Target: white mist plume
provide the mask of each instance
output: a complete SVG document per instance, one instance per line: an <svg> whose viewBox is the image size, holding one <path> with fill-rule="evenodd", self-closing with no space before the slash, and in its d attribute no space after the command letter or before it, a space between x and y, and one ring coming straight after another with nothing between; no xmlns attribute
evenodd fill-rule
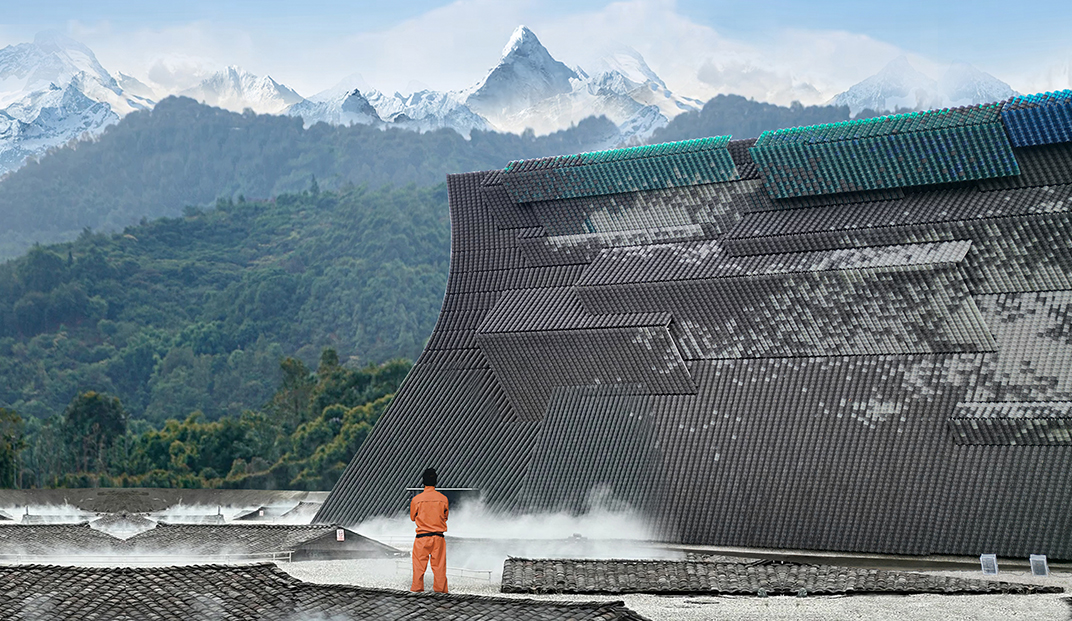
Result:
<svg viewBox="0 0 1072 621"><path fill-rule="evenodd" d="M680 558L682 553L657 546L652 541L652 531L647 521L636 511L613 502L597 491L590 495L591 507L587 512L577 515L566 512L522 513L505 513L492 510L481 501L466 502L450 512L447 535L447 567L491 571L496 578L501 578L503 563L508 557L541 558ZM404 550L409 549L414 537L414 526L407 513L369 519L351 529L363 535Z"/></svg>
<svg viewBox="0 0 1072 621"><path fill-rule="evenodd" d="M0 507L0 511L10 516L14 521L24 524L76 524L85 522L96 517L96 513L89 512L68 504L59 505L51 504L43 505L17 505Z"/></svg>

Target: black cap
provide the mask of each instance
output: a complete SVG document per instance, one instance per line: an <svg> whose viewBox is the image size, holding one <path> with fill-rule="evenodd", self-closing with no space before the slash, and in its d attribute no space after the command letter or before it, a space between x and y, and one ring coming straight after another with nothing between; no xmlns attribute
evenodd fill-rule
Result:
<svg viewBox="0 0 1072 621"><path fill-rule="evenodd" d="M434 468L427 468L424 472L422 476L423 486L435 486L437 482L437 474Z"/></svg>

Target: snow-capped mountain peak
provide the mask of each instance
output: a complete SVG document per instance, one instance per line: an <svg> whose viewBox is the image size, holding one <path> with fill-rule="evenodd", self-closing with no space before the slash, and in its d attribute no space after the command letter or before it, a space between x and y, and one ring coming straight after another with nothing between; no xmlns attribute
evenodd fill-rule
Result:
<svg viewBox="0 0 1072 621"><path fill-rule="evenodd" d="M576 80L580 77L569 67L552 57L533 32L525 26L518 26L510 37L499 62L481 81L461 94L468 107L495 122L523 110L544 99L573 91L571 80Z"/></svg>
<svg viewBox="0 0 1072 621"><path fill-rule="evenodd" d="M605 50L596 67L596 71L616 71L631 81L640 84L651 83L665 89L666 85L660 77L649 67L641 54L634 49L623 45L619 45Z"/></svg>
<svg viewBox="0 0 1072 621"><path fill-rule="evenodd" d="M0 175L19 167L29 157L38 156L53 148L84 136L98 134L108 125L117 122L120 116L135 110L151 108L154 102L136 93L126 92L114 77L106 71L88 47L58 32L50 31L37 34L33 42L10 45L0 50Z"/></svg>
<svg viewBox="0 0 1072 621"><path fill-rule="evenodd" d="M155 101L160 98L153 88L134 77L121 72L117 72L114 77L121 90L125 93L142 98L148 101Z"/></svg>
<svg viewBox="0 0 1072 621"><path fill-rule="evenodd" d="M876 74L862 81L832 99L830 103L834 105L847 105L850 109L850 113L854 115L865 109L880 111L893 111L899 108L918 109L925 109L942 106L937 82L914 68L905 56L899 56L887 64Z"/></svg>
<svg viewBox="0 0 1072 621"><path fill-rule="evenodd" d="M332 87L307 98L309 101L318 102L328 102L337 100L348 96L356 90L363 93L372 90L372 87L368 84L360 73L354 73L347 76L338 82Z"/></svg>
<svg viewBox="0 0 1072 621"><path fill-rule="evenodd" d="M6 105L35 91L48 89L50 84L64 88L77 76L81 75L89 90L108 91L117 98L120 90L114 79L100 64L89 48L57 32L50 31L37 34L33 43L10 45L0 50L0 105Z"/></svg>
<svg viewBox="0 0 1072 621"><path fill-rule="evenodd" d="M949 67L939 81L940 88L947 99L945 106L956 106L975 105L1008 99L1019 94L1006 83L987 73L982 71L967 63L956 62Z"/></svg>
<svg viewBox="0 0 1072 621"><path fill-rule="evenodd" d="M919 110L985 103L1004 100L1016 94L1009 85L966 63L956 63L949 67L940 81L936 81L914 68L905 56L899 56L874 75L862 81L830 100L832 105L847 105L854 116L864 109L879 111L895 111L902 108Z"/></svg>
<svg viewBox="0 0 1072 621"><path fill-rule="evenodd" d="M541 55L547 52L540 42L534 32L524 25L519 25L513 32L501 53L501 59L505 60L509 57L514 56L526 56Z"/></svg>
<svg viewBox="0 0 1072 621"><path fill-rule="evenodd" d="M187 96L207 104L235 111L241 111L249 108L256 112L274 114L282 112L290 106L299 103L304 99L293 90L277 82L269 76L258 76L232 65L221 71L212 74L195 87L181 91L180 95Z"/></svg>

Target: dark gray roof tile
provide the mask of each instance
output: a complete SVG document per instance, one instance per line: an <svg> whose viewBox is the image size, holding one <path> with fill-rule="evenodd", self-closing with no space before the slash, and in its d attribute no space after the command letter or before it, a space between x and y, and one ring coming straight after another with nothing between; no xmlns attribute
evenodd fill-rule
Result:
<svg viewBox="0 0 1072 621"><path fill-rule="evenodd" d="M1060 587L1013 583L1001 581L941 576L921 573L835 566L763 561L748 563L691 561L540 559L508 558L504 565L502 591L512 593L554 593L613 594L631 593L790 596L819 595L904 594L1027 594L1064 592Z"/></svg>
<svg viewBox="0 0 1072 621"><path fill-rule="evenodd" d="M113 621L189 621L193 619L288 621L299 618L326 618L353 621L393 619L417 619L463 621L489 621L497 619L516 619L530 621L643 620L620 602L545 602L466 595L412 594L406 592L301 582L270 564L238 566L213 565L157 568L96 568L31 565L0 567L0 579L6 587L0 594L0 618L33 621L81 621L104 618Z"/></svg>

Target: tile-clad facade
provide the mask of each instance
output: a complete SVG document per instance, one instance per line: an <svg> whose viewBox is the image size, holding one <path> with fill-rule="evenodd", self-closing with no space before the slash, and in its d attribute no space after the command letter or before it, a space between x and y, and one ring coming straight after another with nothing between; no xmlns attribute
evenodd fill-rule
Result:
<svg viewBox="0 0 1072 621"><path fill-rule="evenodd" d="M918 554L938 553L1072 556L1072 445L1067 404L1072 399L1072 150L1067 143L1012 148L1019 176L779 199L751 173L723 182L516 203L501 189L508 172L474 173L449 177L453 258L440 322L392 406L353 461L318 515L321 520L346 523L402 509L423 467L437 466L444 486L477 488L490 505L508 510L581 512L601 503L638 509L661 539L702 544ZM740 172L754 166L755 141L733 141L725 149ZM969 122L969 128L996 122L991 108L985 117ZM549 162L521 168L535 175Z"/></svg>

